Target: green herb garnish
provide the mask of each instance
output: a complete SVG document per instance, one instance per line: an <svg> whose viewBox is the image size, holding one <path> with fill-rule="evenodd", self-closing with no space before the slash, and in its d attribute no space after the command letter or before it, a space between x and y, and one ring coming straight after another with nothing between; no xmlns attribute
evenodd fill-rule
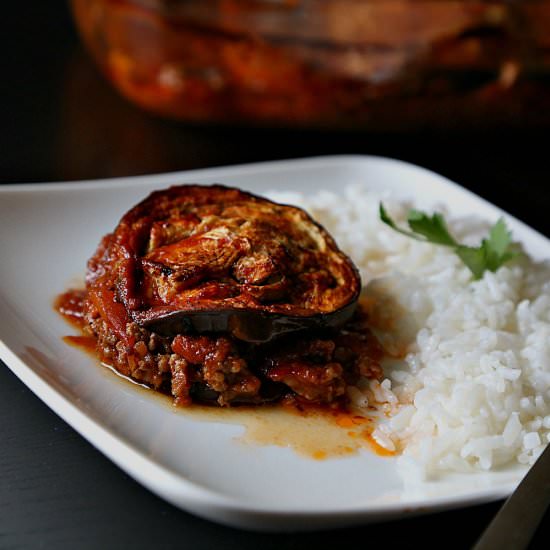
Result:
<svg viewBox="0 0 550 550"><path fill-rule="evenodd" d="M488 238L483 239L479 247L471 247L460 244L450 234L443 216L437 212L430 216L423 212L413 209L408 212L407 220L410 230L399 228L389 216L382 203L380 203L379 210L380 220L396 231L411 238L421 241L452 248L462 261L471 271L475 279L480 279L486 270L493 272L497 271L502 265L519 254L511 249L511 234L502 218L495 223L490 230Z"/></svg>

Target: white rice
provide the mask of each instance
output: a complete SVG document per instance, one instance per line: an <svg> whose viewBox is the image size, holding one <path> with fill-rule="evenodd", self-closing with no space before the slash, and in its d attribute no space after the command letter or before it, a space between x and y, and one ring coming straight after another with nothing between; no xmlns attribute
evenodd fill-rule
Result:
<svg viewBox="0 0 550 550"><path fill-rule="evenodd" d="M270 193L271 198L304 207L331 232L342 249L352 257L362 274L366 295L373 298L370 313L373 327L385 348L395 359L385 361L384 368L386 378L381 384L373 382L350 389L350 398L360 410L374 401L380 404L389 420L380 423L373 435L379 444L391 450L402 450L399 462L402 471L430 478L445 472L469 472L494 469L511 463L532 464L550 439L550 263L536 263L524 255L476 281L454 253L445 247L422 243L400 235L379 221L378 208L381 199L394 218L402 224L411 204L374 194L361 185L347 187L341 194L324 191L307 197L292 193ZM489 224L473 217L458 219L446 212L451 232L461 241L477 245L487 234Z"/></svg>

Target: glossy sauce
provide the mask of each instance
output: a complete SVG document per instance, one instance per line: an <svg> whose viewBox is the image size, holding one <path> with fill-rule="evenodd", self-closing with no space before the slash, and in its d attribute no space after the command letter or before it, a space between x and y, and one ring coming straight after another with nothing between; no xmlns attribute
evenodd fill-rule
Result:
<svg viewBox="0 0 550 550"><path fill-rule="evenodd" d="M85 322L83 310L86 291L82 289L73 289L59 295L54 302L54 309L60 314L72 325L80 329L84 328Z"/></svg>
<svg viewBox="0 0 550 550"><path fill-rule="evenodd" d="M191 407L189 413L197 418L219 422L244 425L247 432L239 439L244 443L258 445L272 445L291 448L299 454L317 460L322 460L353 455L361 449L366 449L381 456L392 456L396 454L378 445L371 435L375 425L375 417L360 416L347 412L334 412L320 407L313 410L302 411L281 404L243 409L236 407L226 409L203 407Z"/></svg>
<svg viewBox="0 0 550 550"><path fill-rule="evenodd" d="M68 344L75 346L88 352L94 354L95 352L96 341L93 337L81 335L68 335L63 337L63 341Z"/></svg>
<svg viewBox="0 0 550 550"><path fill-rule="evenodd" d="M378 444L372 436L376 420L376 409L372 410L372 416L355 414L342 408L336 408L299 404L292 400L258 406L246 406L218 407L195 404L185 407L173 407L172 397L155 391L142 384L122 375L109 365L103 365L115 374L117 379L126 384L131 383L136 391L147 392L147 397L158 399L161 404L183 415L202 421L241 425L245 427L245 434L238 439L242 444L265 445L272 445L291 448L299 454L317 460L322 460L356 454L361 449L366 449L380 456L395 456L397 452L387 450ZM55 300L54 308L72 325L82 330L86 324L81 310L86 291L74 290L61 295ZM82 334L63 336L63 341L95 356L95 341L93 337Z"/></svg>

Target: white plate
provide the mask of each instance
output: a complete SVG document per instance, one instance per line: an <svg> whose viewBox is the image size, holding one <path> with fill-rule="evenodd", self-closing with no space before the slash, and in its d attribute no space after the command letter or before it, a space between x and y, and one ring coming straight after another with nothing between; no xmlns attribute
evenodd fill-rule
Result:
<svg viewBox="0 0 550 550"><path fill-rule="evenodd" d="M0 268L0 356L13 371L43 401L116 464L157 495L190 512L223 523L246 528L278 530L328 528L490 501L509 495L524 472L514 469L488 474L459 475L411 489L404 487L396 471L394 460L366 452L349 457L315 461L301 456L286 447L241 445L234 438L243 432L242 426L211 421L205 422L173 411L152 396L124 384L81 351L68 347L61 338L72 331L51 307L54 297L82 278L86 262L103 234L111 230L124 212L153 189L184 182L222 182L258 192L274 189L305 191L342 188L348 183L363 181L377 191L389 189L422 203L447 203L455 214L477 213L492 220L500 216L502 211L436 174L405 163L384 158L351 156L318 158L204 170L183 173L75 183L0 186ZM533 257L550 257L550 241L508 215L507 223Z"/></svg>

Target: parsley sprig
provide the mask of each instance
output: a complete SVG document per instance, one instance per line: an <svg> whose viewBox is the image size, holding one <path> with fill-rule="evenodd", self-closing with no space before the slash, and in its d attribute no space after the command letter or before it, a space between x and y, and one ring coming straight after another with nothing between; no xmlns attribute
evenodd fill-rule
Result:
<svg viewBox="0 0 550 550"><path fill-rule="evenodd" d="M472 273L475 279L480 279L485 271L495 272L505 263L519 254L511 249L512 241L510 232L507 228L505 221L501 218L491 227L488 238L483 239L479 247L471 247L458 243L449 232L446 222L440 212L429 215L421 211L412 209L408 212L407 221L409 230L398 227L388 214L381 202L379 208L380 220L398 232L419 241L431 243L452 248Z"/></svg>

